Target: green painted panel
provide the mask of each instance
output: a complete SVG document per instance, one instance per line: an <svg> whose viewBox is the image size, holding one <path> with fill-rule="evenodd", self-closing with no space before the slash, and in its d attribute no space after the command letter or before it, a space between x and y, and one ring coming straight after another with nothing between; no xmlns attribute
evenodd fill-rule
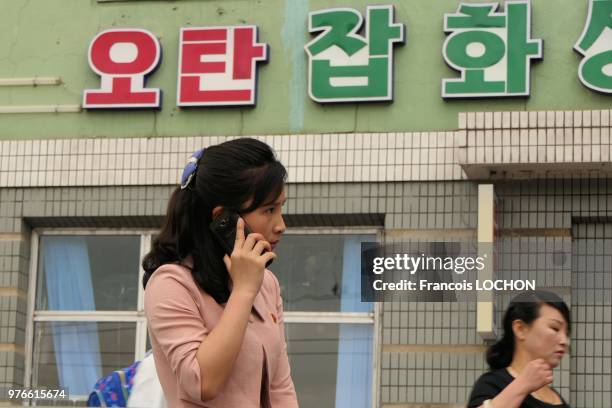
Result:
<svg viewBox="0 0 612 408"><path fill-rule="evenodd" d="M307 12L330 7L350 6L364 12L367 5L381 2L322 0L298 0L150 1L140 0L109 2L74 0L3 1L0 14L0 78L39 76L60 76L64 82L58 86L18 87L0 87L0 106L63 104L80 104L84 88L99 88L99 79L87 65L87 50L91 39L102 30L114 27L135 27L148 29L160 38L163 54L161 66L149 79L147 86L162 88L163 104L161 111L86 111L79 113L47 114L0 114L0 138L140 137L210 135L237 135L336 132L366 132L444 130L457 128L457 112L497 110L567 110L612 108L612 98L589 90L580 83L577 73L580 56L571 49L582 32L588 5L587 0L532 0L532 37L544 39L544 60L531 66L531 98L444 101L441 97L442 78L454 78L458 74L445 65L442 55L444 13L454 12L460 2L454 0L419 0L387 1L396 6L396 21L406 24L406 44L395 48L394 103L321 105L309 100L307 93L307 61L303 46L312 39L307 30ZM259 68L258 100L255 108L202 108L178 109L176 104L179 28L193 26L246 24L258 24L260 41L270 45L270 61Z"/></svg>

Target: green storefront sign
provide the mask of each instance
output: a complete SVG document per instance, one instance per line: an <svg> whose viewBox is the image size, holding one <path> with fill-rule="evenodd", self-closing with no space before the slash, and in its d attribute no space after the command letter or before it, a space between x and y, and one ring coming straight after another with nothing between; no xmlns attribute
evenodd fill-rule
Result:
<svg viewBox="0 0 612 408"><path fill-rule="evenodd" d="M487 111L566 111L609 108L612 91L612 0L504 1L470 0L462 3L451 0L429 1L386 0L382 5L368 0L268 0L255 6L241 0L217 2L81 2L73 4L70 17L62 13L62 0L35 0L21 6L7 2L0 19L7 32L0 40L0 78L6 84L0 88L0 109L4 126L0 138L43 138L159 136L285 134L290 133L436 131L456 129L458 112ZM160 98L150 107L138 107L129 114L93 108L83 103L84 90L105 90L109 81L88 66L88 47L100 32L131 29L149 32L159 44L159 62L150 72L138 71L131 84L143 84L132 92L159 90ZM186 97L203 99L205 92L222 94L226 88L247 95L233 104L218 104L213 108L202 103L182 102ZM216 54L205 38L186 38L186 34L226 30L226 56ZM122 62L139 55L134 43L128 41L111 49ZM41 83L37 78L54 79L45 86L14 86L15 81ZM267 50L246 59L233 59L248 48ZM206 46L211 54L201 58L195 54ZM252 40L236 42L231 40L248 34ZM116 71L108 70L107 76L126 78ZM211 72L223 63L225 74ZM207 64L209 73L197 71Z"/></svg>
<svg viewBox="0 0 612 408"><path fill-rule="evenodd" d="M531 2L526 0L506 1L504 12L499 11L499 4L460 4L456 12L444 15L444 30L448 35L442 47L446 63L461 74L459 78L446 78L442 80L442 97L449 99L530 96L530 68L532 60L543 59L543 40L531 38ZM367 6L365 37L358 34L364 19L357 10L346 8L325 9L309 13L309 32L314 33L323 32L305 46L309 61L309 96L319 103L383 101L392 100L393 55L394 45L404 43L404 26L394 22L393 6ZM612 0L590 0L589 14L584 32L575 49L585 56L579 67L580 80L589 88L604 93L612 93Z"/></svg>

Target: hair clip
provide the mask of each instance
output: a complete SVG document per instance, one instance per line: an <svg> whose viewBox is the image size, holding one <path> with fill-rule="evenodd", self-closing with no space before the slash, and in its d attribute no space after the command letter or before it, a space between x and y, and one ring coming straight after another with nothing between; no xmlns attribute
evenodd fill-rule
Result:
<svg viewBox="0 0 612 408"><path fill-rule="evenodd" d="M186 189L189 185L195 174L198 166L198 161L202 156L204 151L204 147L192 154L184 168L181 178L181 189Z"/></svg>

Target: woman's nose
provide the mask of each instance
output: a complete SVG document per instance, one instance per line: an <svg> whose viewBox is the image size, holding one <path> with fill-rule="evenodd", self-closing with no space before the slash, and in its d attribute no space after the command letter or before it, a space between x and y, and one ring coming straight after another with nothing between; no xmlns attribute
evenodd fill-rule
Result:
<svg viewBox="0 0 612 408"><path fill-rule="evenodd" d="M275 227L275 231L277 234L281 234L285 232L286 228L283 218L281 214L279 222L277 223Z"/></svg>

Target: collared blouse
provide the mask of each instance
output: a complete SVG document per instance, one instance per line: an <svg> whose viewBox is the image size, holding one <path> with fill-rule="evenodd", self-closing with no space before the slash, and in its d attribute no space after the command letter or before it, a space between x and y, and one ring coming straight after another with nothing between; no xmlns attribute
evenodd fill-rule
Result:
<svg viewBox="0 0 612 408"><path fill-rule="evenodd" d="M230 375L222 391L213 400L201 401L201 378L199 364L196 358L198 348L208 334L218 324L225 306L217 304L215 300L198 287L191 274L191 264L187 260L186 265L172 264L162 265L153 273L146 286L144 303L150 339L153 350L156 369L169 407L250 408L298 408L298 403L290 372L284 330L282 302L278 280L269 270L265 270L262 286L254 301L253 310L249 318L242 345Z"/></svg>

